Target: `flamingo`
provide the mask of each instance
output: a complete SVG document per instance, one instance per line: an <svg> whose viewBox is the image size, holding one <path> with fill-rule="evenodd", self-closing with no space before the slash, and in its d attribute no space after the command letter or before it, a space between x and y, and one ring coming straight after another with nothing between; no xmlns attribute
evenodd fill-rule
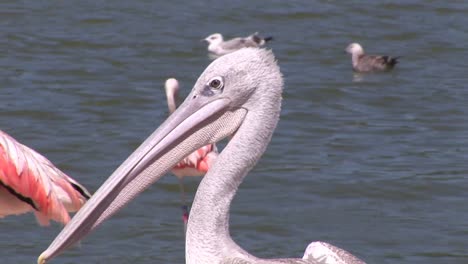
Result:
<svg viewBox="0 0 468 264"><path fill-rule="evenodd" d="M188 219L188 206L187 208L183 182L183 178L189 176L204 176L208 170L212 165L218 155L218 151L215 144L209 144L200 148L186 157L177 164L171 171L178 179L181 193L183 216L182 218L184 223L184 230L186 230ZM169 113L172 114L176 110L179 85L178 81L174 78L168 78L165 83L165 89Z"/></svg>
<svg viewBox="0 0 468 264"><path fill-rule="evenodd" d="M109 178L84 207L80 210L43 253L38 257L38 263L43 264L78 241L121 208L151 184L158 180L182 158L204 145L216 142L232 135L231 139L200 183L193 203L186 236L186 263L191 264L209 263L222 264L292 263L365 264L361 260L344 250L324 242L314 242L309 244L303 258L279 259L260 259L247 252L234 242L229 233L229 211L231 202L244 178L262 156L271 138L280 116L281 98L283 83L282 75L271 51L257 48L246 48L219 58L209 65L196 82L194 87L184 102Z"/></svg>
<svg viewBox="0 0 468 264"><path fill-rule="evenodd" d="M0 218L10 215L17 215L33 211L39 224L43 226L49 225L50 219L65 224L69 222L70 218L68 212L76 212L91 196L87 190L77 182L65 174L57 168L47 159L32 149L20 143L6 133L0 130Z"/></svg>

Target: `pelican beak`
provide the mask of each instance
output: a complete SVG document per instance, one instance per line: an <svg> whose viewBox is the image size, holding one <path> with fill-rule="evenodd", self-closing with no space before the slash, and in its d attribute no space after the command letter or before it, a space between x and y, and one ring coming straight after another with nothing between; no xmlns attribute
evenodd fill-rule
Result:
<svg viewBox="0 0 468 264"><path fill-rule="evenodd" d="M240 126L247 112L244 108L236 108L231 105L231 101L224 97L193 96L193 92L184 103L149 137L137 149L107 180L64 228L51 244L38 258L38 263L43 264L76 243L93 230L101 223L119 210L150 185L158 180L183 158L202 146L219 141L234 133Z"/></svg>

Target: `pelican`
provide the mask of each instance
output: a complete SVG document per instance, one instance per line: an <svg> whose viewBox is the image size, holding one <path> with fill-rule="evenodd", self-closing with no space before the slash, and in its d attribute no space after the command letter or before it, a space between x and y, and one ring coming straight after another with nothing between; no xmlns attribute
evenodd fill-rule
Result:
<svg viewBox="0 0 468 264"><path fill-rule="evenodd" d="M6 133L0 130L0 218L10 215L16 215L34 211L38 223L43 226L49 225L50 219L65 224L70 220L69 212L76 212L91 196L87 190L77 182L54 166L49 160L32 149L20 143Z"/></svg>
<svg viewBox="0 0 468 264"><path fill-rule="evenodd" d="M178 179L181 193L184 228L186 230L188 219L188 206L186 205L185 190L184 192L183 178L189 176L204 176L210 167L211 167L218 155L218 151L215 144L209 144L200 148L179 162L171 171ZM169 113L172 114L176 110L179 85L178 81L174 78L168 78L165 83L165 90Z"/></svg>
<svg viewBox="0 0 468 264"><path fill-rule="evenodd" d="M349 52L352 56L352 62L353 70L357 72L378 72L387 71L393 69L398 62L399 57L395 57L376 55L368 55L364 53L364 50L360 44L356 43L350 43L345 50L348 54Z"/></svg>
<svg viewBox="0 0 468 264"><path fill-rule="evenodd" d="M224 41L222 34L218 33L214 33L202 40L208 43L208 47L207 48L210 53L214 57L221 56L238 50L247 47L260 47L264 45L269 41L273 40L273 37L268 37L262 38L264 37L259 36L258 32L254 32L256 33L250 35L246 37L238 37Z"/></svg>
<svg viewBox="0 0 468 264"><path fill-rule="evenodd" d="M39 257L38 263L43 264L78 241L125 205L137 195L160 178L182 158L202 146L220 141L228 136L232 137L200 184L193 203L186 236L186 264L212 263L216 264L293 263L361 264L365 263L344 250L322 242L310 243L303 258L289 259L260 259L247 252L234 242L229 233L229 213L231 201L244 178L264 153L279 119L283 84L282 75L271 51L257 48L246 48L219 58L209 65L199 78L183 104L117 169Z"/></svg>

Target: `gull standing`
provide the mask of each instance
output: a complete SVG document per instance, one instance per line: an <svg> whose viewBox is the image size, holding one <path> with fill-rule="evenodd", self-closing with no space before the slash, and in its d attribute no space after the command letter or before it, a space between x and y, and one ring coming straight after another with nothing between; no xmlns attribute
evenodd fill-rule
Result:
<svg viewBox="0 0 468 264"><path fill-rule="evenodd" d="M185 192L183 182L183 178L189 176L204 176L210 167L211 167L218 155L218 151L215 144L209 144L200 148L186 157L177 164L171 171L178 179L181 193L183 215L184 229L185 231L186 229L188 218L188 207L186 203ZM178 81L174 78L168 78L165 83L165 92L166 94L169 112L171 114L176 110L178 97L179 85Z"/></svg>
<svg viewBox="0 0 468 264"><path fill-rule="evenodd" d="M266 37L264 38L258 35L258 32L257 32L247 37L238 37L228 40L224 41L223 36L219 33L215 33L202 40L206 41L208 44L208 51L213 55L217 56L221 56L238 50L247 47L260 47L264 45L269 41L273 40L273 37Z"/></svg>
<svg viewBox="0 0 468 264"><path fill-rule="evenodd" d="M376 72L381 71L379 72L391 70L398 62L399 57L395 57L375 55L369 55L365 54L363 49L361 45L357 43L352 43L347 46L348 47L344 50L352 55L352 62L353 70L357 72Z"/></svg>
<svg viewBox="0 0 468 264"><path fill-rule="evenodd" d="M357 264L365 263L347 252L324 242L314 242L309 245L303 258L285 259L259 259L243 249L231 238L229 230L229 214L231 202L244 178L262 156L272 136L279 119L283 85L282 75L271 51L255 48L246 48L219 58L209 65L199 78L185 101L109 178L90 200L76 215L38 259L38 263L43 264L78 241L121 208L150 185L158 180L182 158L202 146L219 141L229 136L233 136L202 180L197 191L190 215L186 237L186 263L191 264L211 263L216 264L296 263Z"/></svg>
<svg viewBox="0 0 468 264"><path fill-rule="evenodd" d="M0 218L10 215L16 215L34 211L37 220L40 225L48 225L50 220L52 220L66 224L70 219L68 212L76 212L91 196L87 190L77 182L62 172L57 168L47 159L32 149L20 143L4 132L0 130Z"/></svg>

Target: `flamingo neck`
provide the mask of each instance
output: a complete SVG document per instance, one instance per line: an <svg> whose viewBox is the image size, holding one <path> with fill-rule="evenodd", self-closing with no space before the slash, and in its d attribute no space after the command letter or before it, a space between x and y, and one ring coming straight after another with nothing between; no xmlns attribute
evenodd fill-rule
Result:
<svg viewBox="0 0 468 264"><path fill-rule="evenodd" d="M166 94L167 102L168 106L169 114L171 114L175 111L177 107L176 102L177 98L175 93L177 92L173 91L169 91L167 87L166 90Z"/></svg>
<svg viewBox="0 0 468 264"><path fill-rule="evenodd" d="M243 123L228 144L221 153L200 184L194 200L189 219L186 237L186 263L205 263L207 259L212 263L217 263L228 257L254 258L234 242L230 236L229 229L229 211L231 202L234 197L239 186L247 174L262 156L270 140L279 118L281 96L277 96L275 104L260 105L258 111L249 111Z"/></svg>

